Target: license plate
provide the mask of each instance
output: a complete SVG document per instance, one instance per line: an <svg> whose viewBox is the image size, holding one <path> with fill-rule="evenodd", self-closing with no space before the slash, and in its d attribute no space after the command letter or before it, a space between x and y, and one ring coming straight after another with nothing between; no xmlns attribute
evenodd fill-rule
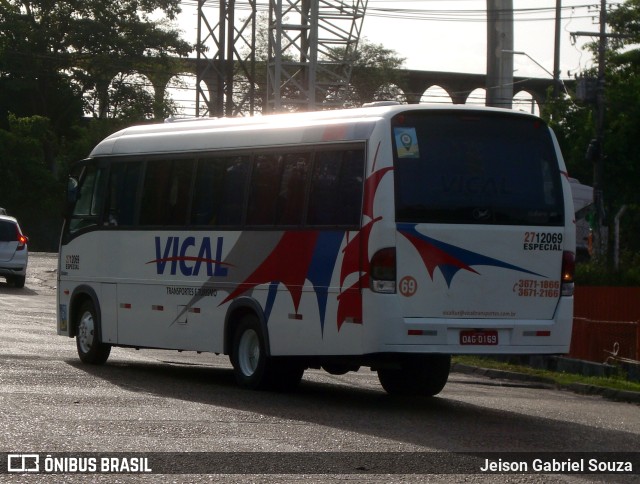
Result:
<svg viewBox="0 0 640 484"><path fill-rule="evenodd" d="M497 330L465 330L460 332L460 345L498 345L498 334Z"/></svg>

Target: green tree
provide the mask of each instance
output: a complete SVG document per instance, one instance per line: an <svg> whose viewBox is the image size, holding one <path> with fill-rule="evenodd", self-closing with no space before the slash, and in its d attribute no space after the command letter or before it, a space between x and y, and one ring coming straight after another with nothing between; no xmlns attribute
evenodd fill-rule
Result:
<svg viewBox="0 0 640 484"><path fill-rule="evenodd" d="M548 100L542 107L541 116L546 119L556 135L570 176L577 179L586 184L592 184L593 178L593 167L585 160L586 151L590 141L593 137L594 127L593 113L590 107L578 104L571 98L576 96L572 93L572 97L564 96L552 98L549 92Z"/></svg>
<svg viewBox="0 0 640 484"><path fill-rule="evenodd" d="M637 148L636 142L640 128L640 49L636 47L640 40L640 0L628 0L608 14L607 22L614 35L608 39L605 70L605 106L606 110L604 138L603 188L606 216L605 222L609 225L609 250L613 245L613 219L623 205L628 206L621 223L621 254L629 254L627 260L636 267L640 266L640 261L632 255L640 252L640 234L637 229L637 224L640 219L640 152ZM566 99L552 102L545 113L557 134L571 174L590 184L593 179L593 165L585 157L590 138L595 138L594 112L591 105L578 106L571 101ZM598 46L598 42L589 46L595 59ZM595 77L595 72L583 73L587 77Z"/></svg>
<svg viewBox="0 0 640 484"><path fill-rule="evenodd" d="M360 41L355 55L351 80L351 84L354 88L348 101L348 105L359 106L367 102L383 100L394 100L406 102L402 93L396 84L400 79L400 70L406 58L401 57L394 51L385 47L381 44L372 43L365 38Z"/></svg>
<svg viewBox="0 0 640 484"><path fill-rule="evenodd" d="M58 2L47 0L5 0L0 3L0 116L6 120L8 111L23 116L40 114L49 118L56 132L61 132L86 111L102 118L115 114L110 106L112 98L121 98L123 89L131 95L132 86L110 82L120 73L127 74L144 69L147 61L169 65L171 56L185 56L192 50L192 46L180 38L180 32L171 26L180 11L179 0L69 0ZM145 117L153 116L152 101L144 112ZM159 20L154 19L159 10L164 16ZM146 91L138 87L137 98Z"/></svg>
<svg viewBox="0 0 640 484"><path fill-rule="evenodd" d="M628 0L609 14L608 22L613 32L620 35L611 40L611 50L607 58L606 106L607 110L605 143L605 182L606 194L610 207L615 210L623 204L633 204L640 205L640 191L638 187L640 180L640 152L637 148L636 141L640 128L640 50L637 46L640 42L640 0Z"/></svg>
<svg viewBox="0 0 640 484"><path fill-rule="evenodd" d="M32 248L36 250L54 250L59 232L61 187L45 162L45 153L56 140L48 119L40 116L21 118L11 115L8 118L8 129L0 129L0 203L13 215L17 216L30 239Z"/></svg>

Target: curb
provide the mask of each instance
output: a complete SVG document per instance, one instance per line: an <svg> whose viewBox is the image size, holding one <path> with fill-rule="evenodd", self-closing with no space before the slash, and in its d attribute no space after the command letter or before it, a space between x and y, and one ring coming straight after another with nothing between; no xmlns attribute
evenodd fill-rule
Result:
<svg viewBox="0 0 640 484"><path fill-rule="evenodd" d="M613 389L591 385L576 383L560 385L557 386L563 389L566 389L578 394L589 395L599 395L606 399L630 403L635 403L640 404L640 392L637 392Z"/></svg>
<svg viewBox="0 0 640 484"><path fill-rule="evenodd" d="M451 372L484 376L493 379L498 379L539 384L541 388L566 390L583 395L598 395L606 399L623 402L640 404L640 392L629 391L612 389L598 386L578 383L562 384L556 382L550 378L543 377L510 371L491 369L471 366L458 363L451 364Z"/></svg>

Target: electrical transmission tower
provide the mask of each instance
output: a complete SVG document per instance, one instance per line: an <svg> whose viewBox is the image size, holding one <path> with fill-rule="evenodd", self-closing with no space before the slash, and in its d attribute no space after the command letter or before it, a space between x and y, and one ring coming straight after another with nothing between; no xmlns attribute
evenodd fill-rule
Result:
<svg viewBox="0 0 640 484"><path fill-rule="evenodd" d="M256 0L243 0L209 1L212 7L219 5L217 19L206 10L208 0L198 0L196 117L204 116L229 117L244 114L253 115L255 110L256 68L256 17L257 7ZM242 12L242 18L236 16L237 11Z"/></svg>
<svg viewBox="0 0 640 484"><path fill-rule="evenodd" d="M256 51L257 9L267 6L263 1L259 6L257 0L238 0L216 1L198 0L198 16L196 116L235 116L243 114L252 115L258 107L267 112L310 110L341 105L348 91L353 62L361 31L368 0L268 0L268 52L266 59L258 59ZM266 67L266 74L257 79L256 66L262 62ZM211 15L207 6L218 6L217 15ZM266 93L258 88L266 86Z"/></svg>
<svg viewBox="0 0 640 484"><path fill-rule="evenodd" d="M267 112L276 112L287 110L310 110L341 105L348 91L351 72L368 0L270 0L269 15L269 54L267 70Z"/></svg>

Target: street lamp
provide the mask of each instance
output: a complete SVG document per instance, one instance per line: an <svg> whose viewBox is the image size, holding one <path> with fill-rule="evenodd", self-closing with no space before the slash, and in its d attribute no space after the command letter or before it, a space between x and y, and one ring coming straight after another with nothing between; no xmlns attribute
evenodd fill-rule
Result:
<svg viewBox="0 0 640 484"><path fill-rule="evenodd" d="M518 55L522 55L528 58L535 64L542 69L551 76L553 77L552 73L549 71L542 65L526 53L527 52L522 51L506 50L501 50L502 54ZM535 114L535 101L533 96L531 96L531 114Z"/></svg>
<svg viewBox="0 0 640 484"><path fill-rule="evenodd" d="M548 74L555 80L555 78L554 74L547 69L524 51L504 50L501 51L504 53L515 55L521 55L525 56L529 59L535 64L542 69Z"/></svg>
<svg viewBox="0 0 640 484"><path fill-rule="evenodd" d="M555 71L555 74L550 71L524 51L502 50L503 54L504 53L515 55L522 55L526 57L543 70L553 79L554 83L554 91L553 96L557 98L560 88L568 95L564 81L560 80L559 73L560 75L559 69Z"/></svg>

